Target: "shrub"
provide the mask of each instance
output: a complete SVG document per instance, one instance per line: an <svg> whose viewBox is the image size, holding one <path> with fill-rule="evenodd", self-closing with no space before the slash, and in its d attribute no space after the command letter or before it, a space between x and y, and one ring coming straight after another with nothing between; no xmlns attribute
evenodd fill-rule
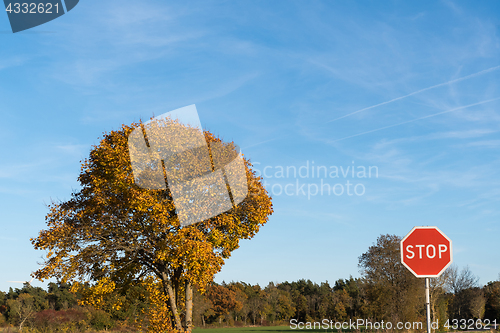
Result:
<svg viewBox="0 0 500 333"><path fill-rule="evenodd" d="M80 330L86 326L85 319L85 314L82 310L78 309L72 308L73 309L56 311L54 310L44 310L36 313L34 318L33 323L35 327L42 331L51 331L60 329L73 331Z"/></svg>
<svg viewBox="0 0 500 333"><path fill-rule="evenodd" d="M93 309L89 312L91 313L91 317L90 322L93 328L99 330L113 328L115 323L114 322L111 317L108 313L102 310L97 309Z"/></svg>

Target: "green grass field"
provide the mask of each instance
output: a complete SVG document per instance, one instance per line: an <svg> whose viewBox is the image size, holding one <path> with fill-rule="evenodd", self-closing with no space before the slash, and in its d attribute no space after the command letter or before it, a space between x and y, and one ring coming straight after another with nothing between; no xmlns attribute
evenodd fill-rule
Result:
<svg viewBox="0 0 500 333"><path fill-rule="evenodd" d="M195 328L192 333L226 333L249 332L272 332L276 333L294 331L320 332L327 333L335 332L335 330L324 330L320 329L312 330L296 330L298 329L293 330L288 326L267 326L263 327L239 327L217 328L211 328L209 329Z"/></svg>

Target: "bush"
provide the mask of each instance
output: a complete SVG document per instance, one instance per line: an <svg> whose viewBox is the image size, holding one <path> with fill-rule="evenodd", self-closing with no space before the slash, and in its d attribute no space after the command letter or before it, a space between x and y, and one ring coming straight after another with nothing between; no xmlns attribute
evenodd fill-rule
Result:
<svg viewBox="0 0 500 333"><path fill-rule="evenodd" d="M85 320L86 317L84 312L80 309L71 308L73 309L56 311L54 310L44 310L39 312L35 314L33 321L34 326L38 328L41 332L48 332L60 329L73 332L76 331L83 330L87 327Z"/></svg>
<svg viewBox="0 0 500 333"><path fill-rule="evenodd" d="M268 321L264 319L263 321L262 319L261 326L271 326L270 322L268 322Z"/></svg>
<svg viewBox="0 0 500 333"><path fill-rule="evenodd" d="M91 315L90 322L93 328L99 330L113 328L115 323L114 322L111 317L108 313L102 310L96 309L91 309L90 312Z"/></svg>

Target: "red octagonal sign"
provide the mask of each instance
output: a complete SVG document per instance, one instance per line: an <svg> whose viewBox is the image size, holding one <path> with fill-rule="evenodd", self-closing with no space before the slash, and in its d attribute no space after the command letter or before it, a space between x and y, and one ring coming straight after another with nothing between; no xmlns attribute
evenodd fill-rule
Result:
<svg viewBox="0 0 500 333"><path fill-rule="evenodd" d="M452 243L450 239L436 227L415 227L400 241L401 255L401 262L417 277L438 277L452 262Z"/></svg>

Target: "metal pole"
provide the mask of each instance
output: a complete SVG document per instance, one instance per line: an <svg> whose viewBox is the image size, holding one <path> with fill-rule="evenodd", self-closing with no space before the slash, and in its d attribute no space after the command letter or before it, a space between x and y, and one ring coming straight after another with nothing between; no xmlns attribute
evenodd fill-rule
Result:
<svg viewBox="0 0 500 333"><path fill-rule="evenodd" d="M425 289L426 303L426 307L427 325L427 333L431 333L431 320L430 315L431 317L430 308L430 302L429 283L429 278L425 278Z"/></svg>

